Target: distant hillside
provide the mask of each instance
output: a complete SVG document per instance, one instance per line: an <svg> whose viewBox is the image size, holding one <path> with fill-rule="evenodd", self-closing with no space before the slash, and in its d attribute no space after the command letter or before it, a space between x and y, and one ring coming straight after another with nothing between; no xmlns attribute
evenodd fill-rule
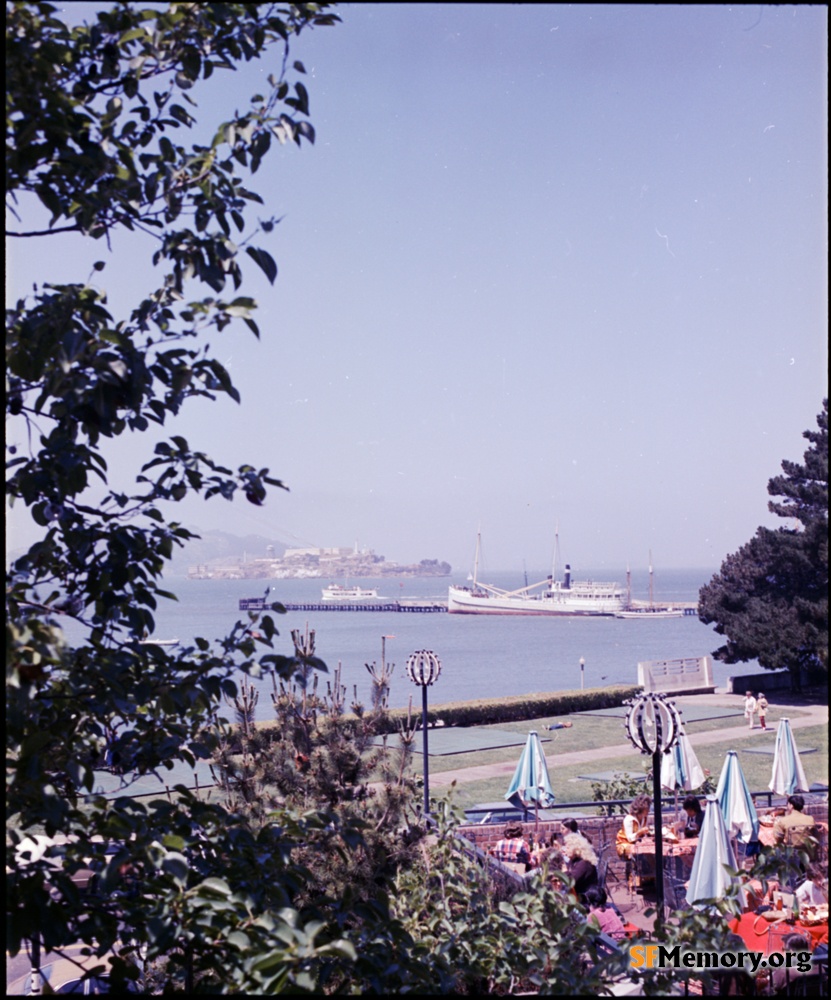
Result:
<svg viewBox="0 0 831 1000"><path fill-rule="evenodd" d="M202 537L190 541L184 549L175 549L171 567L174 575L186 576L190 567L238 559L249 558L282 557L287 547L282 541L254 534L240 536L219 530L203 530L191 525L189 529Z"/></svg>

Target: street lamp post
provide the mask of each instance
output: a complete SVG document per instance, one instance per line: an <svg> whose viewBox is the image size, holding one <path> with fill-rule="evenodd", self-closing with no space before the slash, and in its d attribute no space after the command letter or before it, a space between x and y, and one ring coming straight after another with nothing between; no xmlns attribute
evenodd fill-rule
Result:
<svg viewBox="0 0 831 1000"><path fill-rule="evenodd" d="M437 680L441 671L441 663L436 654L428 650L420 650L413 653L408 659L406 665L407 674L411 681L422 688L423 766L424 788L424 816L428 816L430 811L429 794L428 726L428 718L427 709L428 703L427 688Z"/></svg>
<svg viewBox="0 0 831 1000"><path fill-rule="evenodd" d="M585 658L581 656L579 660L581 675L581 690L584 690L584 676Z"/></svg>
<svg viewBox="0 0 831 1000"><path fill-rule="evenodd" d="M381 666L383 671L385 667L385 644L387 639L392 639L397 637L394 635L381 635L382 647L382 651Z"/></svg>
<svg viewBox="0 0 831 1000"><path fill-rule="evenodd" d="M674 703L659 693L647 693L630 702L624 725L629 739L642 754L651 754L652 758L656 869L656 908L659 919L663 920L664 893L663 878L663 847L661 797L661 757L672 749L679 737L681 725L680 715Z"/></svg>

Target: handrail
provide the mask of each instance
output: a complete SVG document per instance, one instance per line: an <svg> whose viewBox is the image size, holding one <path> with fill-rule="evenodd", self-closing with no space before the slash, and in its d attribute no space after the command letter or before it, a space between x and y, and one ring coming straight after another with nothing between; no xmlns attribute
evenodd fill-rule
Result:
<svg viewBox="0 0 831 1000"><path fill-rule="evenodd" d="M592 807L596 808L609 806L628 805L632 802L634 798L624 798L558 803L554 803L542 811L548 813L554 811L571 811L584 808ZM518 808L506 801L504 807L490 803L487 808L478 809L474 808L466 808L465 813L469 815L492 813L496 814L519 812ZM751 798L767 798L767 808L773 807L775 798L783 804L787 801L787 796L781 796L769 790L750 791ZM805 793L806 804L816 799L822 800L828 793L822 792ZM661 799L662 807L668 805L674 805L675 799L674 795L662 795ZM533 810L527 809L525 813L526 817L534 818ZM585 818L602 818L598 816Z"/></svg>

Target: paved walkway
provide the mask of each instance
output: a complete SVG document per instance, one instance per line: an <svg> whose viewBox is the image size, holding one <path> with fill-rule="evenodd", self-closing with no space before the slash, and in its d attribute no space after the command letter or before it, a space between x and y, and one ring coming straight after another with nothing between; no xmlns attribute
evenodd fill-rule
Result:
<svg viewBox="0 0 831 1000"><path fill-rule="evenodd" d="M516 769L516 761L507 761L430 774L430 786L437 789L450 786L451 782L466 783L500 777L510 778ZM632 744L628 742L587 750L556 754L557 766L587 764L625 756L632 753ZM688 735L693 746L701 746L747 738L749 733L747 724ZM788 716L793 730L829 723L829 712L826 706L799 705L792 710L805 714ZM714 694L696 696L696 700L718 705L735 707L737 703L736 696ZM792 706L776 706L772 702L770 708L775 711L778 719ZM776 723L769 727L775 729Z"/></svg>

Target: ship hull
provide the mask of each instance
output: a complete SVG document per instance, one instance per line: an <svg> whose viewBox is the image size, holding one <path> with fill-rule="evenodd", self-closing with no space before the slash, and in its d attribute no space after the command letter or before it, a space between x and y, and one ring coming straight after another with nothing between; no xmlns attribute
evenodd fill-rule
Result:
<svg viewBox="0 0 831 1000"><path fill-rule="evenodd" d="M554 591L538 596L503 595L475 592L467 588L450 587L448 594L448 612L458 614L548 616L572 617L591 616L613 617L622 611L625 606L622 594L614 591L605 596L592 593L579 594L566 590Z"/></svg>

